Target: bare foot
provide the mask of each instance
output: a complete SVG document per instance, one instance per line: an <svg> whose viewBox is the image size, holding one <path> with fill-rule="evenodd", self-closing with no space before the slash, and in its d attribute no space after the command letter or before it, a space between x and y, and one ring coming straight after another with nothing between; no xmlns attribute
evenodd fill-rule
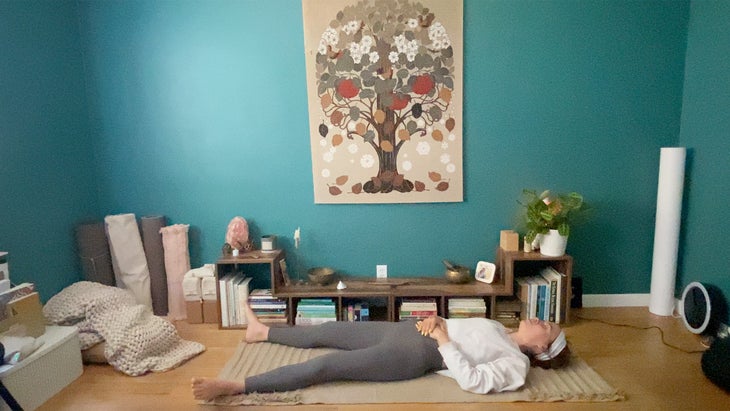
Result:
<svg viewBox="0 0 730 411"><path fill-rule="evenodd" d="M222 395L234 395L243 393L245 389L245 384L241 382L216 379L201 378L195 377L191 381L191 388L195 399L202 400L211 400Z"/></svg>
<svg viewBox="0 0 730 411"><path fill-rule="evenodd" d="M269 328L268 326L260 322L248 304L245 304L244 306L246 313L247 323L247 327L245 337L245 341L251 343L256 342L267 341L268 338Z"/></svg>

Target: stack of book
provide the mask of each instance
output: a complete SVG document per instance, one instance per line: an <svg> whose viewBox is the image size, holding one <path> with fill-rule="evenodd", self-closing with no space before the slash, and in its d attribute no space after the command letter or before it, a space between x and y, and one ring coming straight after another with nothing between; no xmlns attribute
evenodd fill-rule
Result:
<svg viewBox="0 0 730 411"><path fill-rule="evenodd" d="M335 303L330 299L323 298L319 299L312 299L302 298L297 305L297 312L295 320L296 325L315 325L337 320Z"/></svg>
<svg viewBox="0 0 730 411"><path fill-rule="evenodd" d="M249 296L249 285L251 278L247 277L240 273L236 274L230 272L219 279L219 287L221 311L221 325L225 327L246 326L247 322L244 306Z"/></svg>
<svg viewBox="0 0 730 411"><path fill-rule="evenodd" d="M486 318L486 304L483 298L450 298L448 301L448 318Z"/></svg>
<svg viewBox="0 0 730 411"><path fill-rule="evenodd" d="M404 298L401 303L399 313L399 319L402 321L416 319L424 319L433 315L437 315L437 307L436 300L431 298L424 299L410 298Z"/></svg>
<svg viewBox="0 0 730 411"><path fill-rule="evenodd" d="M341 318L344 320L352 322L365 321L369 321L369 306L367 302L362 302L358 303L352 303L342 307Z"/></svg>
<svg viewBox="0 0 730 411"><path fill-rule="evenodd" d="M551 267L546 267L540 273L540 275L516 278L519 299L523 302L522 318L537 318L546 321L561 323L565 321L565 315L566 299L568 294L567 285L567 279L566 275L557 271Z"/></svg>
<svg viewBox="0 0 730 411"><path fill-rule="evenodd" d="M270 324L287 322L287 305L286 300L274 297L272 293L271 289L256 289L251 291L248 299L249 305L253 312L262 323Z"/></svg>
<svg viewBox="0 0 730 411"><path fill-rule="evenodd" d="M513 298L507 299L499 299L496 304L495 311L495 317L494 319L500 322L507 327L518 327L523 309L523 304L519 299Z"/></svg>

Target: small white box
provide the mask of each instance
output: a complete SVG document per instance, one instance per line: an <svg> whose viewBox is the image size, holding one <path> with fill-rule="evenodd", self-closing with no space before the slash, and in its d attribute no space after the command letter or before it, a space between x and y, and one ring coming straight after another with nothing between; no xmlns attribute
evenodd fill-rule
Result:
<svg viewBox="0 0 730 411"><path fill-rule="evenodd" d="M79 338L77 328L68 326L47 326L45 333L38 338L43 341L43 345L28 357L4 372L0 372L0 379L22 408L26 411L33 411L80 376L83 371ZM11 410L4 401L0 401L0 411Z"/></svg>

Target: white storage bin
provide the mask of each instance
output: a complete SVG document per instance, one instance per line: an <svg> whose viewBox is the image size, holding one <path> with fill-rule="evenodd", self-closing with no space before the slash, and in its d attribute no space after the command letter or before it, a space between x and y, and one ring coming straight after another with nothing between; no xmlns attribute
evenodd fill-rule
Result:
<svg viewBox="0 0 730 411"><path fill-rule="evenodd" d="M38 338L43 341L43 345L31 355L16 365L0 374L0 379L22 408L26 411L33 410L37 408L81 375L83 368L77 327L59 326L46 326L46 332ZM4 401L0 400L0 411L11 410Z"/></svg>

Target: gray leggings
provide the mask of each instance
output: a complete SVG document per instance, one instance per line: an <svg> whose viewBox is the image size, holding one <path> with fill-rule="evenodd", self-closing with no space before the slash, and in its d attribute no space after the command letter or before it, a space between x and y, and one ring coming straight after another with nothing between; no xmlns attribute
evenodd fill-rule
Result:
<svg viewBox="0 0 730 411"><path fill-rule="evenodd" d="M248 377L245 381L245 393L258 392L288 391L326 382L348 380L373 381L392 381L409 379L421 376L432 370L442 369L442 358L438 350L436 341L419 333L413 321L395 322L340 322L327 322L317 326L278 328L270 328L268 341L289 346L303 348L314 348L318 347L337 348L343 350L320 356L299 364L284 366L259 375Z"/></svg>

